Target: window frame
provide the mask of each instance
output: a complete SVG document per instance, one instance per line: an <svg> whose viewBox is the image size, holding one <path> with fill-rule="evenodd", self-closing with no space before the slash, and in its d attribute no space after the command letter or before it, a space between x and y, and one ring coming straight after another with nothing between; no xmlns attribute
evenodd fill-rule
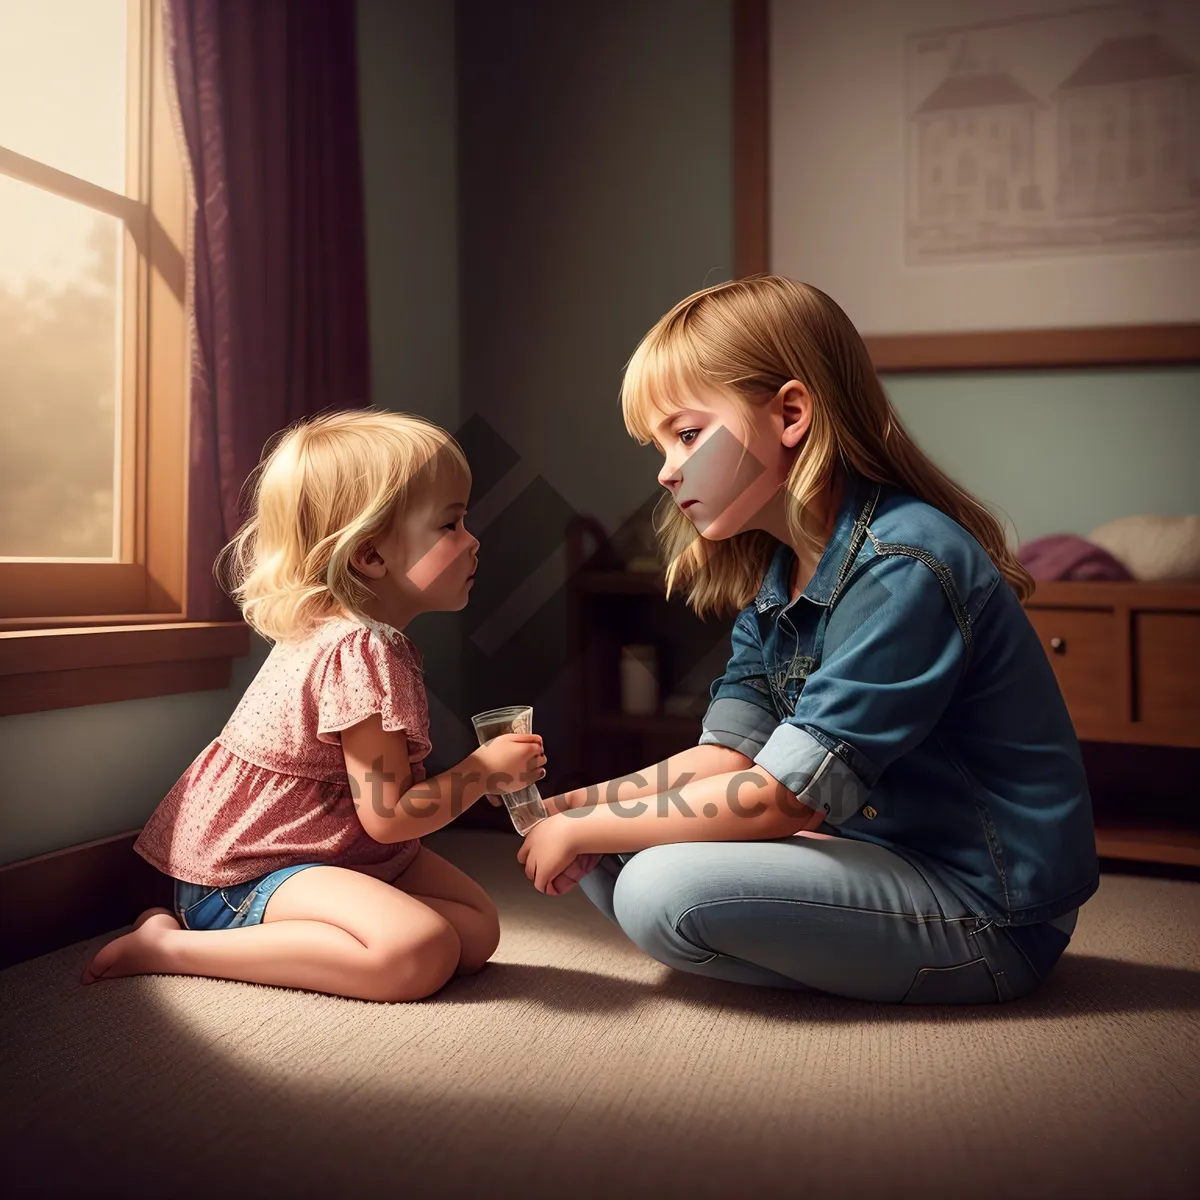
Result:
<svg viewBox="0 0 1200 1200"><path fill-rule="evenodd" d="M167 86L163 0L128 0L127 195L121 195L0 146L0 173L117 217L124 224L122 379L118 408L122 456L120 554L114 562L0 561L0 715L228 686L232 658L249 653L249 630L243 622L189 622L187 611L187 490L190 341L185 250L188 244L189 191L187 173Z"/></svg>

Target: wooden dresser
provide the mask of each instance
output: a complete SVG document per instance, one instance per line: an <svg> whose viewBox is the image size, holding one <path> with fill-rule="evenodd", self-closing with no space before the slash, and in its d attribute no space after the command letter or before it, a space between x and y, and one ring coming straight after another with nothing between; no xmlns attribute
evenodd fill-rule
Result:
<svg viewBox="0 0 1200 1200"><path fill-rule="evenodd" d="M1025 607L1052 665L1087 758L1096 812L1098 848L1104 856L1200 867L1200 583L1167 583L1041 582Z"/></svg>
<svg viewBox="0 0 1200 1200"><path fill-rule="evenodd" d="M1051 661L1080 739L1200 748L1200 583L1167 585L1135 583L1041 582L1025 607Z"/></svg>

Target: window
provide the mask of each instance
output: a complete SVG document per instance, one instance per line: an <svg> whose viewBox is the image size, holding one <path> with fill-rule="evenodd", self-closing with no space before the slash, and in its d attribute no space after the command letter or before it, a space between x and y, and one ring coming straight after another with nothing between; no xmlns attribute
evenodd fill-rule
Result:
<svg viewBox="0 0 1200 1200"><path fill-rule="evenodd" d="M0 6L0 713L59 706L39 676L51 667L71 677L82 703L175 691L164 671L141 670L142 688L89 686L80 673L103 668L111 685L122 666L165 662L149 634L170 625L170 662L202 660L202 628L185 622L185 492L188 341L185 315L187 198L184 168L167 97L161 0L40 0ZM139 625L135 641L113 635ZM224 650L236 646L222 626Z"/></svg>

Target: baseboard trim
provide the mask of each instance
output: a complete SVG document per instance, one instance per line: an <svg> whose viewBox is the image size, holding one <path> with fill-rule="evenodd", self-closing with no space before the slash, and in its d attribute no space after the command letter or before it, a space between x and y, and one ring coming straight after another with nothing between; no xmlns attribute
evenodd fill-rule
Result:
<svg viewBox="0 0 1200 1200"><path fill-rule="evenodd" d="M131 924L143 909L159 905L169 907L172 901L171 881L132 850L140 828L0 867L0 970L71 944Z"/></svg>

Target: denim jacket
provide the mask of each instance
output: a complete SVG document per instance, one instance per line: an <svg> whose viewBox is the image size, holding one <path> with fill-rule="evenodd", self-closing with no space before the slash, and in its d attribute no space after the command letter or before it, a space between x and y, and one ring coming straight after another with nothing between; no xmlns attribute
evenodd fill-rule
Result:
<svg viewBox="0 0 1200 1200"><path fill-rule="evenodd" d="M1007 927L1047 922L1068 914L1094 893L1099 881L1091 801L1076 735L1049 661L1017 597L976 539L951 518L915 497L850 473L833 531L811 580L796 601L788 600L794 551L783 542L776 548L756 598L739 613L732 631L732 654L723 676L712 683L700 744L721 744L743 752L824 817L829 832L874 842L942 875L971 911Z"/></svg>

